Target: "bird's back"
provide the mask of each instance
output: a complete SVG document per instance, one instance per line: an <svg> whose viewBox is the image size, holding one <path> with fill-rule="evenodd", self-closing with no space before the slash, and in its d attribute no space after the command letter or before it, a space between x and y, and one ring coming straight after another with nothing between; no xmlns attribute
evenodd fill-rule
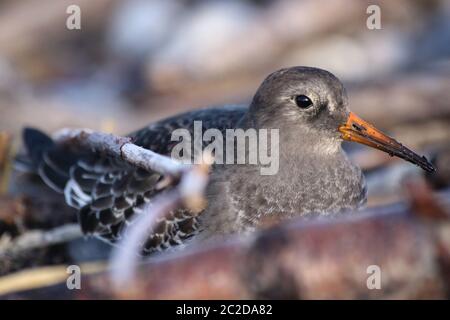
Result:
<svg viewBox="0 0 450 320"><path fill-rule="evenodd" d="M28 157L25 161L21 158L21 164L26 163L54 190L64 194L67 204L79 210L79 220L84 234L92 234L112 242L118 241L126 231L126 226L134 215L142 212L143 205L151 201L154 196L167 189L157 189L157 183L162 178L160 174L133 167L120 159L92 153L85 150L74 150L66 146L57 145L46 134L34 129L24 129L24 142ZM170 155L172 148L179 142L170 140L174 129L187 129L192 135L194 128L194 121L202 121L203 130L214 128L222 131L236 127L247 110L243 106L227 106L193 111L174 116L157 122L128 135L135 144L164 155ZM143 247L144 254L162 250L174 245L180 244L198 231L198 221L188 211L181 209L170 213L165 219L160 221L151 234Z"/></svg>

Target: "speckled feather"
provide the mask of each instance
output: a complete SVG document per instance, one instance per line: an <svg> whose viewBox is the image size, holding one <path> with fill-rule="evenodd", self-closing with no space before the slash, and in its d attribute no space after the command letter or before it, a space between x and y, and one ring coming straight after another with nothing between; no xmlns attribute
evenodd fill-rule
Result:
<svg viewBox="0 0 450 320"><path fill-rule="evenodd" d="M135 215L142 213L145 204L151 205L152 197L167 189L155 190L157 182L162 179L160 174L133 167L119 159L84 152L78 153L53 144L49 138L37 130L27 129L24 135L24 140L37 171L44 181L55 190L64 194L67 204L79 210L79 221L84 234L94 235L114 244L126 234L127 226ZM247 109L239 106L228 106L189 112L157 122L128 135L135 144L168 156L176 142L170 140L173 129L184 128L192 131L194 120L199 120L212 127L222 130L233 128ZM199 229L198 219L182 208L171 213L157 224L154 230L150 230L148 239L142 249L144 254L160 251L182 243L196 234ZM34 148L37 144L45 147L37 152Z"/></svg>

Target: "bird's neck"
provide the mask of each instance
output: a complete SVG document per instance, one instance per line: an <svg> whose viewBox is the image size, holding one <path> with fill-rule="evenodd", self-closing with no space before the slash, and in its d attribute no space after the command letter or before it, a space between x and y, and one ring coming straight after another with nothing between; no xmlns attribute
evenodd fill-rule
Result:
<svg viewBox="0 0 450 320"><path fill-rule="evenodd" d="M326 150L310 146L306 148L299 148L299 152L287 151L280 156L279 171L276 175L267 177L260 176L255 178L261 189L272 202L265 209L272 215L287 217L304 216L312 214L326 215L348 210L354 210L361 206L366 200L366 190L364 178L359 167L351 163L344 151L340 147L336 150Z"/></svg>
<svg viewBox="0 0 450 320"><path fill-rule="evenodd" d="M336 149L310 145L296 150L281 148L278 174L271 176L260 176L256 171L254 179L258 195L256 195L254 201L262 197L266 198L259 210L259 214L279 218L290 218L298 216L321 215L333 214L347 210L355 210L365 203L366 195L364 178L359 168L350 161L339 145Z"/></svg>
<svg viewBox="0 0 450 320"><path fill-rule="evenodd" d="M202 217L206 225L225 234L237 232L244 233L266 225L272 221L276 222L287 218L334 214L347 210L354 210L364 203L366 196L364 179L359 168L351 163L340 147L338 152L326 157L321 154L313 156L306 151L301 153L283 154L280 159L279 171L274 175L261 175L259 167L246 165L224 167L213 176L211 185L209 189L209 205Z"/></svg>

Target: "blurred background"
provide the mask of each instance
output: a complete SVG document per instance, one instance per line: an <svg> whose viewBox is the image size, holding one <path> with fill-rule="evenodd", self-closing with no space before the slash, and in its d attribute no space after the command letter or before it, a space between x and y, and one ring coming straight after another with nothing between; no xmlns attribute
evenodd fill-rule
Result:
<svg viewBox="0 0 450 320"><path fill-rule="evenodd" d="M22 214L32 207L39 216L28 213L22 226L7 226L7 222L0 222L0 233L18 234L26 228L48 228L63 221L76 219L74 213L55 202L45 202L43 195L23 197L26 190L20 185L11 169L10 156L20 148L20 131L25 126L35 126L50 133L63 127L84 127L120 134L124 134L166 116L196 108L220 104L247 103L264 77L279 68L296 65L305 65L328 69L346 84L351 109L410 147L431 157L438 167L438 174L427 178L435 189L447 188L450 175L450 9L450 2L445 0L407 0L385 1L341 0L241 0L130 0L126 1L116 0L1 0L0 5L0 141L1 215ZM369 205L385 204L402 198L402 182L405 177L421 173L420 169L364 147L348 146L351 155L366 171L369 184ZM81 30L66 29L67 7L74 4L81 8ZM367 8L374 3L381 8L381 29L370 30L367 26ZM58 247L57 261L45 258L45 263L55 263L72 259L88 259L95 256L92 252L82 256L80 246L72 256ZM48 223L43 212L53 216L52 223ZM102 255L108 251L98 243ZM9 271L20 267L7 266Z"/></svg>

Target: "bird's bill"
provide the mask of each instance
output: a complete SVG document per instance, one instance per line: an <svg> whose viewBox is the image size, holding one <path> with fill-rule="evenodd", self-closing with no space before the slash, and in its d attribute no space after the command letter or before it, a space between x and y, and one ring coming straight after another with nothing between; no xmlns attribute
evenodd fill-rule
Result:
<svg viewBox="0 0 450 320"><path fill-rule="evenodd" d="M396 156L417 165L428 172L434 172L435 170L434 166L423 156L417 154L403 145L374 127L374 126L355 115L351 111L345 124L340 126L339 130L342 134L342 138L347 141L357 142L378 149L387 153L392 156Z"/></svg>

